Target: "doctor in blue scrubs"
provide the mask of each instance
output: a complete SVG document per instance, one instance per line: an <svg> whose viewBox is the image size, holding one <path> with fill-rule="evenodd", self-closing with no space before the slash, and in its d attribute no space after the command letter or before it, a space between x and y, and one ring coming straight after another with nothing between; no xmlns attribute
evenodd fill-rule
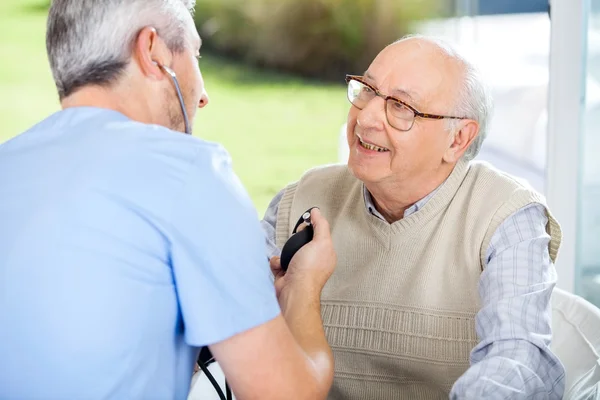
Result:
<svg viewBox="0 0 600 400"><path fill-rule="evenodd" d="M209 104L197 60L201 44L191 16L194 0L53 0L48 18L47 51L62 109L0 147L0 399L185 399L199 347L207 345L221 365L237 399L324 399L331 385L333 361L320 318L320 293L336 262L328 225L317 209L313 213L315 239L297 254L284 275L276 258L267 262L265 244L255 210L231 167L230 157L222 147L189 135L196 110Z"/></svg>

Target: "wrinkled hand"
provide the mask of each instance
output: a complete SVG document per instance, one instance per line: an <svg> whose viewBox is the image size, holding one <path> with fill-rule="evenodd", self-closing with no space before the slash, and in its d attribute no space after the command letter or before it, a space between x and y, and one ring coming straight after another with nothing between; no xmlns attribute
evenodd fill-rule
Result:
<svg viewBox="0 0 600 400"><path fill-rule="evenodd" d="M322 215L320 211L316 208L311 210L311 221L314 231L314 235L312 241L302 247L293 257L286 272L281 268L280 257L272 257L270 261L271 270L275 278L275 286L278 299L282 294L294 287L302 286L305 289L317 291L319 293L333 272L337 262L337 257L334 249L328 222Z"/></svg>

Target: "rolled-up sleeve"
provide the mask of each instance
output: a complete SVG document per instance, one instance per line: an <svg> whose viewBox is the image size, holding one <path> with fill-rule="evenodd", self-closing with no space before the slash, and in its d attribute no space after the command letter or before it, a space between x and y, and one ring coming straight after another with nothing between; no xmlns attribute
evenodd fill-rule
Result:
<svg viewBox="0 0 600 400"><path fill-rule="evenodd" d="M549 349L552 335L550 298L557 279L556 271L549 255L548 246L550 238L546 231L547 217L543 206L535 204L521 209L504 221L493 236L487 251L487 264L480 278L479 289L482 306L476 317L476 329L480 341L471 354L471 366L453 387L450 395L450 399L561 399L564 391L565 371L559 360Z"/></svg>

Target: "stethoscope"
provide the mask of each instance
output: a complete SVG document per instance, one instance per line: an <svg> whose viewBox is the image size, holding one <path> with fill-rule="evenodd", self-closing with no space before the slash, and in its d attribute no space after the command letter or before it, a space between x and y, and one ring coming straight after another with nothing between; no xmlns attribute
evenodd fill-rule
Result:
<svg viewBox="0 0 600 400"><path fill-rule="evenodd" d="M299 219L293 231L292 237L287 241L282 250L282 267L286 270L289 263L294 254L303 246L312 240L313 236L313 231L310 216L311 207ZM221 400L227 400L232 399L232 393L226 380L225 382L226 394L224 394L213 376L208 369L208 365L215 361L208 347L206 346L201 349L197 362L201 369L207 377L215 389ZM154 62L161 68L172 78L178 97L182 111L185 127L185 133L191 135L191 130L188 117L180 87L175 72L171 69L157 62ZM296 231L303 222L308 226L304 230Z"/></svg>
<svg viewBox="0 0 600 400"><path fill-rule="evenodd" d="M201 349L197 362L201 369L207 377L215 389L218 394L220 399L224 400L228 400L232 399L232 394L229 386L227 382L225 382L226 390L226 394L224 394L213 376L208 369L209 364L215 361L207 346L206 346ZM155 61L156 65L163 69L172 79L176 90L181 108L185 126L185 133L189 135L192 134L186 109L177 76L173 70Z"/></svg>
<svg viewBox="0 0 600 400"><path fill-rule="evenodd" d="M178 97L181 108L185 126L185 133L190 135L192 134L190 125L185 105L178 80L176 75L174 71L168 67L161 64L155 61L156 65L157 65L161 68L172 78Z"/></svg>

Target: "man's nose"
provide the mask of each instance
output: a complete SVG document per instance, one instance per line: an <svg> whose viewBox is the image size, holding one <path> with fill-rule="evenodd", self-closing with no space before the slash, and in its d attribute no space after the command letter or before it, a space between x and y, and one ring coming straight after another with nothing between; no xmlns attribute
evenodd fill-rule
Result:
<svg viewBox="0 0 600 400"><path fill-rule="evenodd" d="M201 108L205 107L209 102L209 97L206 91L204 89L201 97L199 101L198 107Z"/></svg>
<svg viewBox="0 0 600 400"><path fill-rule="evenodd" d="M366 129L370 129L383 130L385 126L386 120L386 102L381 98L375 97L366 104L363 109L359 111L357 121L359 126Z"/></svg>

